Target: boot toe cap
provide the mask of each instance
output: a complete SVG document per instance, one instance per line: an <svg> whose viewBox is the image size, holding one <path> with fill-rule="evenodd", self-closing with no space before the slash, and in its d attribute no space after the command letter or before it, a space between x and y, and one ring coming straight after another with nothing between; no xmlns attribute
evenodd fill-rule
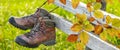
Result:
<svg viewBox="0 0 120 50"><path fill-rule="evenodd" d="M15 41L16 43L22 46L24 46L30 48L35 48L39 46L37 45L32 45L27 42L19 36L15 39Z"/></svg>
<svg viewBox="0 0 120 50"><path fill-rule="evenodd" d="M26 30L29 29L16 23L15 18L14 17L10 17L9 19L9 23L18 28L23 29L21 30Z"/></svg>

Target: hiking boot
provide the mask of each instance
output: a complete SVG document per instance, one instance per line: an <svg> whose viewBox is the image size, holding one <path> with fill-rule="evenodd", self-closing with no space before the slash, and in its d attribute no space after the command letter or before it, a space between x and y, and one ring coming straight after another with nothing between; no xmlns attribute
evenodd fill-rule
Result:
<svg viewBox="0 0 120 50"><path fill-rule="evenodd" d="M19 43L18 44L26 47L33 48L37 47L41 44L43 44L47 46L52 45L56 44L55 43L56 36L55 31L55 26L53 21L48 18L44 18L46 17L42 18L44 17L40 17L37 22L38 23L34 25L33 29L31 29L31 31L25 34L18 36L17 37L15 41L17 42L15 43Z"/></svg>
<svg viewBox="0 0 120 50"><path fill-rule="evenodd" d="M9 19L9 23L18 28L25 30L33 27L36 21L34 20L36 20L40 17L42 16L42 17L46 16L49 17L47 15L49 14L46 10L38 8L36 12L33 14L29 16L25 16L21 18L16 18L12 17Z"/></svg>

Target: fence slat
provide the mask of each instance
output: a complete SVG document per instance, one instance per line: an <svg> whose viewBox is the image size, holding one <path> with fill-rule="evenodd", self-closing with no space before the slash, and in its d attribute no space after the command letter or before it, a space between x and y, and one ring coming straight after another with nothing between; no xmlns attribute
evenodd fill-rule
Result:
<svg viewBox="0 0 120 50"><path fill-rule="evenodd" d="M119 49L116 47L106 42L105 42L98 37L98 36L92 34L94 33L88 33L90 37L90 39L87 45L87 47L91 48L93 50L120 50L120 49ZM78 13L83 14L83 13L87 14L88 18L90 17L90 13L87 11L86 4L85 4L81 2L80 2L79 6L75 9L72 8L71 4L71 0L67 0L66 3L67 1L66 5L62 4L59 0L55 0L54 4L65 9L66 10L73 13L74 14ZM70 34L75 33L76 35L76 33L71 31L70 28L73 24L64 19L59 17L59 16L54 14L54 19L56 23L58 29L60 29L66 33ZM120 18L116 16L103 11L101 11L105 14L103 15L109 15L113 18L119 18L120 20Z"/></svg>
<svg viewBox="0 0 120 50"><path fill-rule="evenodd" d="M87 45L87 47L88 47L93 50L120 50L118 48L100 39L98 36L94 35L92 34L94 33L88 33L88 34L90 37L89 41ZM70 28L73 24L72 23L68 21L63 18L62 19L59 15L53 14L52 13L53 17L52 17L56 24L56 27L64 32L68 34L77 34L77 33L70 30Z"/></svg>

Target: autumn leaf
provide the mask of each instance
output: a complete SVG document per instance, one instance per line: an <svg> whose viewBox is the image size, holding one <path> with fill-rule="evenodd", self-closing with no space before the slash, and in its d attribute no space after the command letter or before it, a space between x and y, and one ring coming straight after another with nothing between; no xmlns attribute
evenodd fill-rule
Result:
<svg viewBox="0 0 120 50"><path fill-rule="evenodd" d="M91 12L95 9L91 6L89 7L87 7L88 12Z"/></svg>
<svg viewBox="0 0 120 50"><path fill-rule="evenodd" d="M96 25L95 28L94 33L99 35L103 30L103 27L100 25Z"/></svg>
<svg viewBox="0 0 120 50"><path fill-rule="evenodd" d="M87 7L91 7L92 5L92 3L87 3Z"/></svg>
<svg viewBox="0 0 120 50"><path fill-rule="evenodd" d="M48 5L49 4L54 2L54 0L47 0L48 1Z"/></svg>
<svg viewBox="0 0 120 50"><path fill-rule="evenodd" d="M78 38L78 35L76 34L70 34L67 39L69 42L76 42Z"/></svg>
<svg viewBox="0 0 120 50"><path fill-rule="evenodd" d="M76 16L79 22L82 23L87 20L87 18L86 14L78 14L77 12Z"/></svg>
<svg viewBox="0 0 120 50"><path fill-rule="evenodd" d="M106 23L109 24L112 22L112 18L108 15L106 17Z"/></svg>
<svg viewBox="0 0 120 50"><path fill-rule="evenodd" d="M103 0L96 0L96 2L101 2Z"/></svg>
<svg viewBox="0 0 120 50"><path fill-rule="evenodd" d="M80 0L72 0L72 6L74 9L77 8L78 4L79 6Z"/></svg>
<svg viewBox="0 0 120 50"><path fill-rule="evenodd" d="M94 10L99 10L102 6L100 1L100 3L98 2L93 5Z"/></svg>
<svg viewBox="0 0 120 50"><path fill-rule="evenodd" d="M94 15L95 17L100 19L104 17L104 15L100 10L96 10L94 13Z"/></svg>
<svg viewBox="0 0 120 50"><path fill-rule="evenodd" d="M60 2L64 4L65 6L66 4L66 0L60 0Z"/></svg>
<svg viewBox="0 0 120 50"><path fill-rule="evenodd" d="M79 36L80 36L81 44L82 42L85 46L87 44L89 39L89 35L86 33L88 32L82 31Z"/></svg>
<svg viewBox="0 0 120 50"><path fill-rule="evenodd" d="M115 18L113 19L112 20L112 26L117 27L115 28L120 28L120 22L119 24L120 20L116 18Z"/></svg>
<svg viewBox="0 0 120 50"><path fill-rule="evenodd" d="M82 43L78 42L76 45L77 50L84 50L85 49L85 45Z"/></svg>
<svg viewBox="0 0 120 50"><path fill-rule="evenodd" d="M111 37L118 36L118 31L117 30L113 28L108 28L110 29L106 29L106 30Z"/></svg>
<svg viewBox="0 0 120 50"><path fill-rule="evenodd" d="M104 27L107 28L111 28L111 26L107 24L103 24Z"/></svg>
<svg viewBox="0 0 120 50"><path fill-rule="evenodd" d="M107 32L105 30L100 34L100 38L105 41L107 40Z"/></svg>
<svg viewBox="0 0 120 50"><path fill-rule="evenodd" d="M94 17L90 17L89 20L89 22L92 22L96 19Z"/></svg>
<svg viewBox="0 0 120 50"><path fill-rule="evenodd" d="M84 26L84 30L90 32L90 31L94 31L94 26L92 24L88 24Z"/></svg>
<svg viewBox="0 0 120 50"><path fill-rule="evenodd" d="M111 4L113 4L113 0L106 0L106 3Z"/></svg>
<svg viewBox="0 0 120 50"><path fill-rule="evenodd" d="M77 23L75 24L71 27L71 29L72 31L77 32L81 31L83 27L84 26Z"/></svg>

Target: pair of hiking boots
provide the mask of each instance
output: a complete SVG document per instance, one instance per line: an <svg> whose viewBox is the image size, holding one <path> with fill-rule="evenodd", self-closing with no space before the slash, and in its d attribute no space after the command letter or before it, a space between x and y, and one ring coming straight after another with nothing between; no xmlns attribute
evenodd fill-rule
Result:
<svg viewBox="0 0 120 50"><path fill-rule="evenodd" d="M16 44L17 42L18 44L26 47L33 48L37 47L41 44L43 44L47 46L50 45L54 45L56 40L54 39L56 39L55 28L55 24L51 18L51 15L46 10L39 8L38 8L36 12L33 14L29 16L27 16L20 18L16 18L12 17L9 19L9 23L18 28L19 28L23 30L31 29L30 32L23 34L19 36L17 36L17 38L15 40Z"/></svg>

